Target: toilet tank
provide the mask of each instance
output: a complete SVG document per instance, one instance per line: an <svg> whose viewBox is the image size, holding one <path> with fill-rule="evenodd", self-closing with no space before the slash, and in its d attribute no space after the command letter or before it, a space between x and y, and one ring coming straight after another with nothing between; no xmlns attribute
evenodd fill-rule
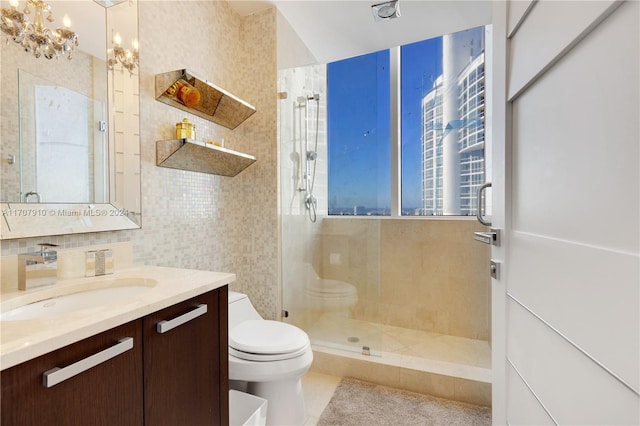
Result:
<svg viewBox="0 0 640 426"><path fill-rule="evenodd" d="M246 294L230 291L228 293L228 316L229 330L240 323L249 320L258 320L263 319L258 312L257 312Z"/></svg>

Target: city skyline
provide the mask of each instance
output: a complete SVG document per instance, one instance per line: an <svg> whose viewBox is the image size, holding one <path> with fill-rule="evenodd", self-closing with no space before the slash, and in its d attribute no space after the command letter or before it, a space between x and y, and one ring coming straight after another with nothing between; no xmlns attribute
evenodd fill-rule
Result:
<svg viewBox="0 0 640 426"><path fill-rule="evenodd" d="M423 132L422 161L422 215L474 215L476 211L476 190L484 181L484 32L482 27L443 36L443 61L445 65L442 75L437 79L431 91L424 96L422 103Z"/></svg>

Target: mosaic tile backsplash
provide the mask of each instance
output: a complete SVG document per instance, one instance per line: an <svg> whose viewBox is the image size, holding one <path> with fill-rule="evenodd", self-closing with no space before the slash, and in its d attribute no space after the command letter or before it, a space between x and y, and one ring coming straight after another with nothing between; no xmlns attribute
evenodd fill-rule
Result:
<svg viewBox="0 0 640 426"><path fill-rule="evenodd" d="M80 247L130 240L133 245L134 263L196 269L225 271L237 273L237 280L230 288L248 293L259 312L266 318L276 319L279 306L277 187L277 145L276 134L277 112L276 12L273 8L242 18L224 1L167 2L140 2L140 99L142 199L142 229L135 230L2 241L2 255L10 255L30 249L40 242L53 242L65 248ZM254 105L258 112L233 131L154 100L154 74L187 68ZM156 140L171 139L175 132L175 123L186 117L197 126L199 139L225 140L225 147L256 156L258 161L234 178L162 168L155 166ZM189 16L188 25L178 25L181 21L175 18Z"/></svg>

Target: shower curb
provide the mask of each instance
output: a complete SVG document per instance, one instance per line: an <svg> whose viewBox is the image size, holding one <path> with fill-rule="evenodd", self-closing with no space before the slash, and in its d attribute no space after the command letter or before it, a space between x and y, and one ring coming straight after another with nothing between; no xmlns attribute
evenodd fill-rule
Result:
<svg viewBox="0 0 640 426"><path fill-rule="evenodd" d="M313 345L314 360L310 370L317 373L343 377L350 377L382 385L456 401L487 407L491 407L491 370L474 366L452 364L434 361L432 368L427 369L409 357L404 357L402 364L388 361L384 353L380 356L369 356L326 348Z"/></svg>

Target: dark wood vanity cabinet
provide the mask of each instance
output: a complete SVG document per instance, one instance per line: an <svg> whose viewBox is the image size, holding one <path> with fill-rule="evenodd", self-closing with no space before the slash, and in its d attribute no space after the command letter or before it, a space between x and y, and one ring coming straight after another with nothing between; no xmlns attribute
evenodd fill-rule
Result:
<svg viewBox="0 0 640 426"><path fill-rule="evenodd" d="M1 424L15 426L29 425L74 426L171 426L228 425L228 405L227 286L220 288L125 324L2 371L0 376ZM84 367L98 359L94 366L55 384L67 372L66 367ZM50 386L46 388L44 376L48 372ZM56 367L62 369L55 372L50 371Z"/></svg>
<svg viewBox="0 0 640 426"><path fill-rule="evenodd" d="M1 422L2 426L40 425L63 426L111 426L116 425L131 426L143 424L143 390L141 378L143 369L142 330L140 321L134 321L104 332L5 370L1 374ZM121 339L132 338L132 347L89 369L52 386L47 388L43 383L43 373L57 367L63 368L116 347Z"/></svg>
<svg viewBox="0 0 640 426"><path fill-rule="evenodd" d="M149 315L143 319L144 349L144 386L145 426L160 426L187 425L191 426L228 424L228 374L227 319L228 299L226 286L216 291L210 292Z"/></svg>

